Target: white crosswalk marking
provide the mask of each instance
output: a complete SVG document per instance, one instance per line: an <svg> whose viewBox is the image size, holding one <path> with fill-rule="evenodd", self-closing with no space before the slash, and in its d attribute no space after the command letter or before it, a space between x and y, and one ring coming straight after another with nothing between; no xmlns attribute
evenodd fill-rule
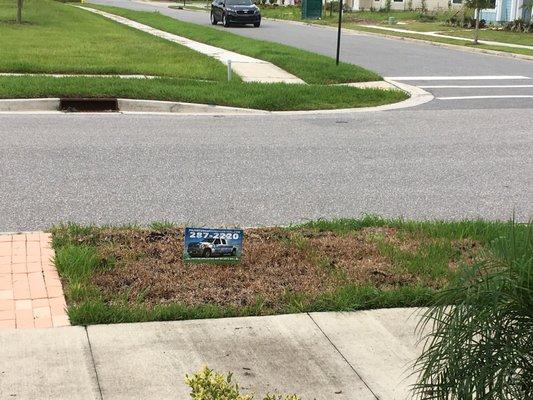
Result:
<svg viewBox="0 0 533 400"><path fill-rule="evenodd" d="M384 78L389 80L404 81L417 81L436 80L440 81L449 80L453 81L458 80L504 80L527 79L533 79L526 76L512 76L498 75L496 76L420 76L398 77L390 77Z"/></svg>
<svg viewBox="0 0 533 400"><path fill-rule="evenodd" d="M431 92L435 99L445 101L452 100L459 101L492 100L493 106L504 107L508 104L512 107L520 106L523 107L529 107L532 103L529 99L533 99L533 84L528 82L533 76L513 75L475 75L471 76L412 76L396 77L386 78L394 81L405 82ZM505 99L519 99L515 101L508 101Z"/></svg>
<svg viewBox="0 0 533 400"><path fill-rule="evenodd" d="M533 98L533 95L487 95L485 96L482 95L478 96L462 96L440 97L436 97L436 99L441 100L452 100L473 99L494 99L515 98Z"/></svg>
<svg viewBox="0 0 533 400"><path fill-rule="evenodd" d="M466 89L468 88L475 89L482 88L480 89L491 88L533 88L533 85L421 85L420 88L427 89L436 89L461 88Z"/></svg>

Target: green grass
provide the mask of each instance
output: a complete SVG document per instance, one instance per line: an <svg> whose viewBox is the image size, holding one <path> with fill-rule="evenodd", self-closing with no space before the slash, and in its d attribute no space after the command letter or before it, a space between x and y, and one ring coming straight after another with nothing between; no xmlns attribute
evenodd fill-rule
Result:
<svg viewBox="0 0 533 400"><path fill-rule="evenodd" d="M16 1L8 0L0 0L0 72L37 73L134 74L143 74L174 77L178 78L222 81L226 79L226 68L216 60L184 47L127 27L93 14L59 2L48 0L24 0L23 25L18 25L13 22L16 14Z"/></svg>
<svg viewBox="0 0 533 400"><path fill-rule="evenodd" d="M100 232L104 229L109 232L110 227L81 226L74 224L53 227L53 246L56 251L56 264L62 278L65 282L69 316L72 324L88 324L195 319L322 311L347 311L377 308L429 306L435 300L439 289L443 288L467 267L457 250L457 242L475 243L478 255L490 250L509 234L510 222L468 221L430 221L424 222L384 219L373 215L359 219L321 220L287 228L290 232L331 232L341 235L351 235L365 228L392 228L396 230L398 242L385 242L377 230L374 239L381 256L389 260L398 273L408 272L420 277L416 283L398 284L382 287L340 279L339 287L314 295L286 290L279 300L277 308L267 303L259 295L252 304L242 307L207 304L188 306L177 303L162 303L151 306L145 305L142 295L133 303L118 293L113 299L107 298L91 282L91 274L113 268L120 268L120 260L116 260L108 250L105 256L98 250L102 244L113 246L113 236L107 233L105 243L101 242ZM519 244L526 239L530 224L514 224L514 238ZM309 251L305 237L296 240L285 244L301 249L309 257L315 257L315 253ZM151 229L162 232L174 226L171 222L152 223ZM133 226L110 228L118 231L126 229L135 231L143 228ZM315 258L316 268L322 268L324 259ZM414 241L420 245L407 249L405 245ZM448 268L450 262L456 263L458 270Z"/></svg>
<svg viewBox="0 0 533 400"><path fill-rule="evenodd" d="M531 224L527 230L510 225L506 233L497 238L474 265L460 272L447 289L438 294L432 307L427 310L419 325L421 333L427 326L432 330L425 338L423 352L414 365L418 382L413 388L414 398L424 398L457 400L479 398L487 400L514 399L530 399L533 395L533 371L532 367L533 346L533 232Z"/></svg>
<svg viewBox="0 0 533 400"><path fill-rule="evenodd" d="M0 98L57 97L111 97L176 101L210 104L268 110L308 110L376 106L400 101L408 98L404 92L373 89L360 89L341 86L268 84L231 82L206 82L166 78L145 80L135 79L80 77L57 78L33 76L31 77L0 77Z"/></svg>
<svg viewBox="0 0 533 400"><path fill-rule="evenodd" d="M503 47L504 46L485 45L481 44L477 45L473 45L472 41L465 38L465 41L446 38L443 38L421 35L414 33L386 31L375 28L370 28L361 26L354 24L347 27L347 28L384 35L400 37L409 38L432 42L437 43L441 43L472 48L476 49L498 51L516 54L520 54L529 56L533 56L533 51L527 49ZM444 33L448 35L448 32Z"/></svg>
<svg viewBox="0 0 533 400"><path fill-rule="evenodd" d="M533 33L525 33L511 32L499 30L488 29L484 29L479 32L479 40L496 41L505 43L525 45L529 46L533 46ZM471 30L454 30L446 32L447 35L469 38L473 38L474 32Z"/></svg>
<svg viewBox="0 0 533 400"><path fill-rule="evenodd" d="M91 7L113 13L171 33L186 37L197 41L268 61L290 72L311 84L331 84L351 82L382 80L378 75L365 69L351 64L343 63L337 66L332 58L271 42L250 39L232 33L181 21L162 15L156 12L145 12L128 10L121 8L96 5L90 5Z"/></svg>
<svg viewBox="0 0 533 400"><path fill-rule="evenodd" d="M298 85L243 83L235 74L232 82L226 82L226 67L216 60L184 47L122 25L86 11L59 2L47 0L28 0L24 2L23 25L13 23L16 1L0 0L0 72L86 74L137 74L156 75L162 78L148 80L90 77L75 77L59 78L39 76L23 77L0 77L0 98L71 97L114 97L189 102L269 110L309 110L376 106L404 100L409 96L399 91L365 90L319 84L382 79L375 74L353 65L344 64L337 68L332 59L272 43L250 40L197 25L183 23L152 13L129 13L124 10L112 9L118 13L137 18L145 23L198 40L229 48L272 61L282 67L287 66L311 85Z"/></svg>

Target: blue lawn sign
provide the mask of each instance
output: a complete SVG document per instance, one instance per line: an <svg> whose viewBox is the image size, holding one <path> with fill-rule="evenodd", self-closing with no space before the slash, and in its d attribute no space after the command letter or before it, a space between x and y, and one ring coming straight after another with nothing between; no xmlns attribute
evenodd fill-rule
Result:
<svg viewBox="0 0 533 400"><path fill-rule="evenodd" d="M200 228L192 228L186 227L184 235L184 246L183 257L184 261L197 262L234 263L240 261L242 253L243 233L243 229L222 229Z"/></svg>

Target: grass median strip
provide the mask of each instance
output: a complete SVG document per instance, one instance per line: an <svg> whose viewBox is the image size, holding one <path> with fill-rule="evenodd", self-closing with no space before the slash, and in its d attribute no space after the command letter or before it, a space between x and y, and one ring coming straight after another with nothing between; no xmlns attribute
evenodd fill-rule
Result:
<svg viewBox="0 0 533 400"><path fill-rule="evenodd" d="M73 77L63 78L29 76L25 77L0 77L0 98L79 97L111 97L175 101L230 106L273 111L278 110L310 110L376 106L400 101L406 99L407 95L401 91L315 85L264 84L256 83L224 82L204 82L192 80L183 80L168 78L138 79Z"/></svg>
<svg viewBox="0 0 533 400"><path fill-rule="evenodd" d="M258 228L245 230L244 260L238 265L186 264L182 262L183 229L169 224L156 224L147 228L133 226L109 227L62 225L53 228L53 245L56 251L56 263L64 284L72 324L88 324L223 317L317 311L345 311L359 309L406 306L423 306L431 304L437 291L447 286L462 268L468 267L490 250L493 240L508 234L512 223L476 221L446 222L417 222L383 219L370 216L356 220L318 221L288 228ZM525 224L515 226L519 238L529 227Z"/></svg>

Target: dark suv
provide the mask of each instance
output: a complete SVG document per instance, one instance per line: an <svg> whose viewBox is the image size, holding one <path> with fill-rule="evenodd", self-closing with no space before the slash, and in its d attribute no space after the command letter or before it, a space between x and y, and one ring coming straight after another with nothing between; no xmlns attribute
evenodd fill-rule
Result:
<svg viewBox="0 0 533 400"><path fill-rule="evenodd" d="M230 26L230 24L252 24L256 27L259 27L261 22L261 16L259 8L250 0L214 0L211 6L211 16L210 14L211 24L216 25L219 21L226 27Z"/></svg>

